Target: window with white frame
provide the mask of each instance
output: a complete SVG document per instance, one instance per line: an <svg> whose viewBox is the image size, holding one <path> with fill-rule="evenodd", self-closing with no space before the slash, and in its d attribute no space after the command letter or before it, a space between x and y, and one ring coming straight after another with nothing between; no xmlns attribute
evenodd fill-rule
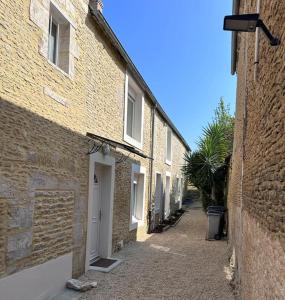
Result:
<svg viewBox="0 0 285 300"><path fill-rule="evenodd" d="M176 201L179 201L180 193L180 182L179 177L176 177L176 182L175 186L176 194Z"/></svg>
<svg viewBox="0 0 285 300"><path fill-rule="evenodd" d="M143 223L144 219L144 212L145 190L145 168L142 167L137 165L133 165L132 168L132 178L130 206L130 216L131 220L130 225L130 230L137 228L138 224Z"/></svg>
<svg viewBox="0 0 285 300"><path fill-rule="evenodd" d="M142 148L143 138L143 127L144 105L144 97L142 92L138 86L132 78L128 75L126 75L126 84L125 107L125 121L124 136L124 140L129 143L138 148Z"/></svg>
<svg viewBox="0 0 285 300"><path fill-rule="evenodd" d="M137 189L138 183L138 179L136 175L133 181L133 186L132 203L132 217L133 217L137 220L139 218L138 215L138 208L137 210L138 206L137 204L138 196L138 187Z"/></svg>
<svg viewBox="0 0 285 300"><path fill-rule="evenodd" d="M48 57L49 61L58 67L66 73L69 73L70 55L70 24L67 19L63 16L57 8L51 3L50 6L49 29L48 48Z"/></svg>
<svg viewBox="0 0 285 300"><path fill-rule="evenodd" d="M158 212L159 212L161 208L162 194L162 187L163 189L162 182L162 175L160 173L156 173L155 186L155 211Z"/></svg>
<svg viewBox="0 0 285 300"><path fill-rule="evenodd" d="M171 164L172 158L172 132L170 128L171 127L167 127L166 138L166 162L167 164Z"/></svg>
<svg viewBox="0 0 285 300"><path fill-rule="evenodd" d="M180 201L181 200L182 192L182 178L180 178L177 174L176 181L176 202Z"/></svg>
<svg viewBox="0 0 285 300"><path fill-rule="evenodd" d="M179 192L181 198L183 195L183 189L184 191L183 186L183 179L181 176L179 184Z"/></svg>

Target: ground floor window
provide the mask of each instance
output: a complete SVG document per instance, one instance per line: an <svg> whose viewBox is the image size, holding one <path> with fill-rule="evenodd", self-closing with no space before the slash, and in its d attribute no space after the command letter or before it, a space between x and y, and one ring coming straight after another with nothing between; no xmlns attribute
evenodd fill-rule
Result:
<svg viewBox="0 0 285 300"><path fill-rule="evenodd" d="M133 165L132 168L132 182L131 186L130 211L130 230L134 229L144 221L144 216L145 194L145 168L138 165Z"/></svg>
<svg viewBox="0 0 285 300"><path fill-rule="evenodd" d="M162 191L163 186L162 185L162 177L160 173L156 173L155 186L155 211L156 213L160 212L161 207Z"/></svg>

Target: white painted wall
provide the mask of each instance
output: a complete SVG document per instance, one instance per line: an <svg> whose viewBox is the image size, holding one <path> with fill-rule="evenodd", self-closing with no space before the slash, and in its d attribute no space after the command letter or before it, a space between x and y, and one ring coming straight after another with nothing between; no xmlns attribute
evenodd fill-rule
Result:
<svg viewBox="0 0 285 300"><path fill-rule="evenodd" d="M21 271L9 276L5 277L0 280L0 300L50 300L64 289L66 281L72 277L72 253L64 255L40 265Z"/></svg>

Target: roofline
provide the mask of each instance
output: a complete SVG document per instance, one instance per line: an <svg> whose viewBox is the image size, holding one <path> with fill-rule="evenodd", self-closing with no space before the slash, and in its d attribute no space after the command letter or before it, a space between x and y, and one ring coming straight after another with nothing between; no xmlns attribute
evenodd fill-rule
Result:
<svg viewBox="0 0 285 300"><path fill-rule="evenodd" d="M231 73L233 76L236 72L237 53L237 32L232 32L231 49ZM235 15L239 13L240 1L241 0L233 0L233 6L232 11L234 16Z"/></svg>
<svg viewBox="0 0 285 300"><path fill-rule="evenodd" d="M111 43L116 49L125 61L127 65L128 69L132 75L136 80L140 86L147 94L151 100L154 106L162 116L171 128L182 142L188 151L191 151L190 147L186 141L180 133L176 127L167 115L151 91L147 84L138 70L127 53L110 26L105 18L101 12L92 8L89 4L89 10L92 16L101 29L106 35Z"/></svg>

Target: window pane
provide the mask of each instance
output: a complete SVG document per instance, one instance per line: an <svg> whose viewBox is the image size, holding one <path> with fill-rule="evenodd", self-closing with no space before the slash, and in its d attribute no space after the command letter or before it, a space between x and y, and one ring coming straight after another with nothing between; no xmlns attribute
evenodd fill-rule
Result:
<svg viewBox="0 0 285 300"><path fill-rule="evenodd" d="M171 131L168 127L167 132L167 160L171 161Z"/></svg>
<svg viewBox="0 0 285 300"><path fill-rule="evenodd" d="M52 23L52 18L50 21L50 25L49 42L49 60L56 64L57 50L57 44L58 40L57 31L57 26L53 21Z"/></svg>
<svg viewBox="0 0 285 300"><path fill-rule="evenodd" d="M130 95L129 96L128 100L127 115L127 135L133 137L133 133L134 119L134 102Z"/></svg>
<svg viewBox="0 0 285 300"><path fill-rule="evenodd" d="M137 184L135 181L133 184L133 192L132 207L132 216L136 217L137 205Z"/></svg>

